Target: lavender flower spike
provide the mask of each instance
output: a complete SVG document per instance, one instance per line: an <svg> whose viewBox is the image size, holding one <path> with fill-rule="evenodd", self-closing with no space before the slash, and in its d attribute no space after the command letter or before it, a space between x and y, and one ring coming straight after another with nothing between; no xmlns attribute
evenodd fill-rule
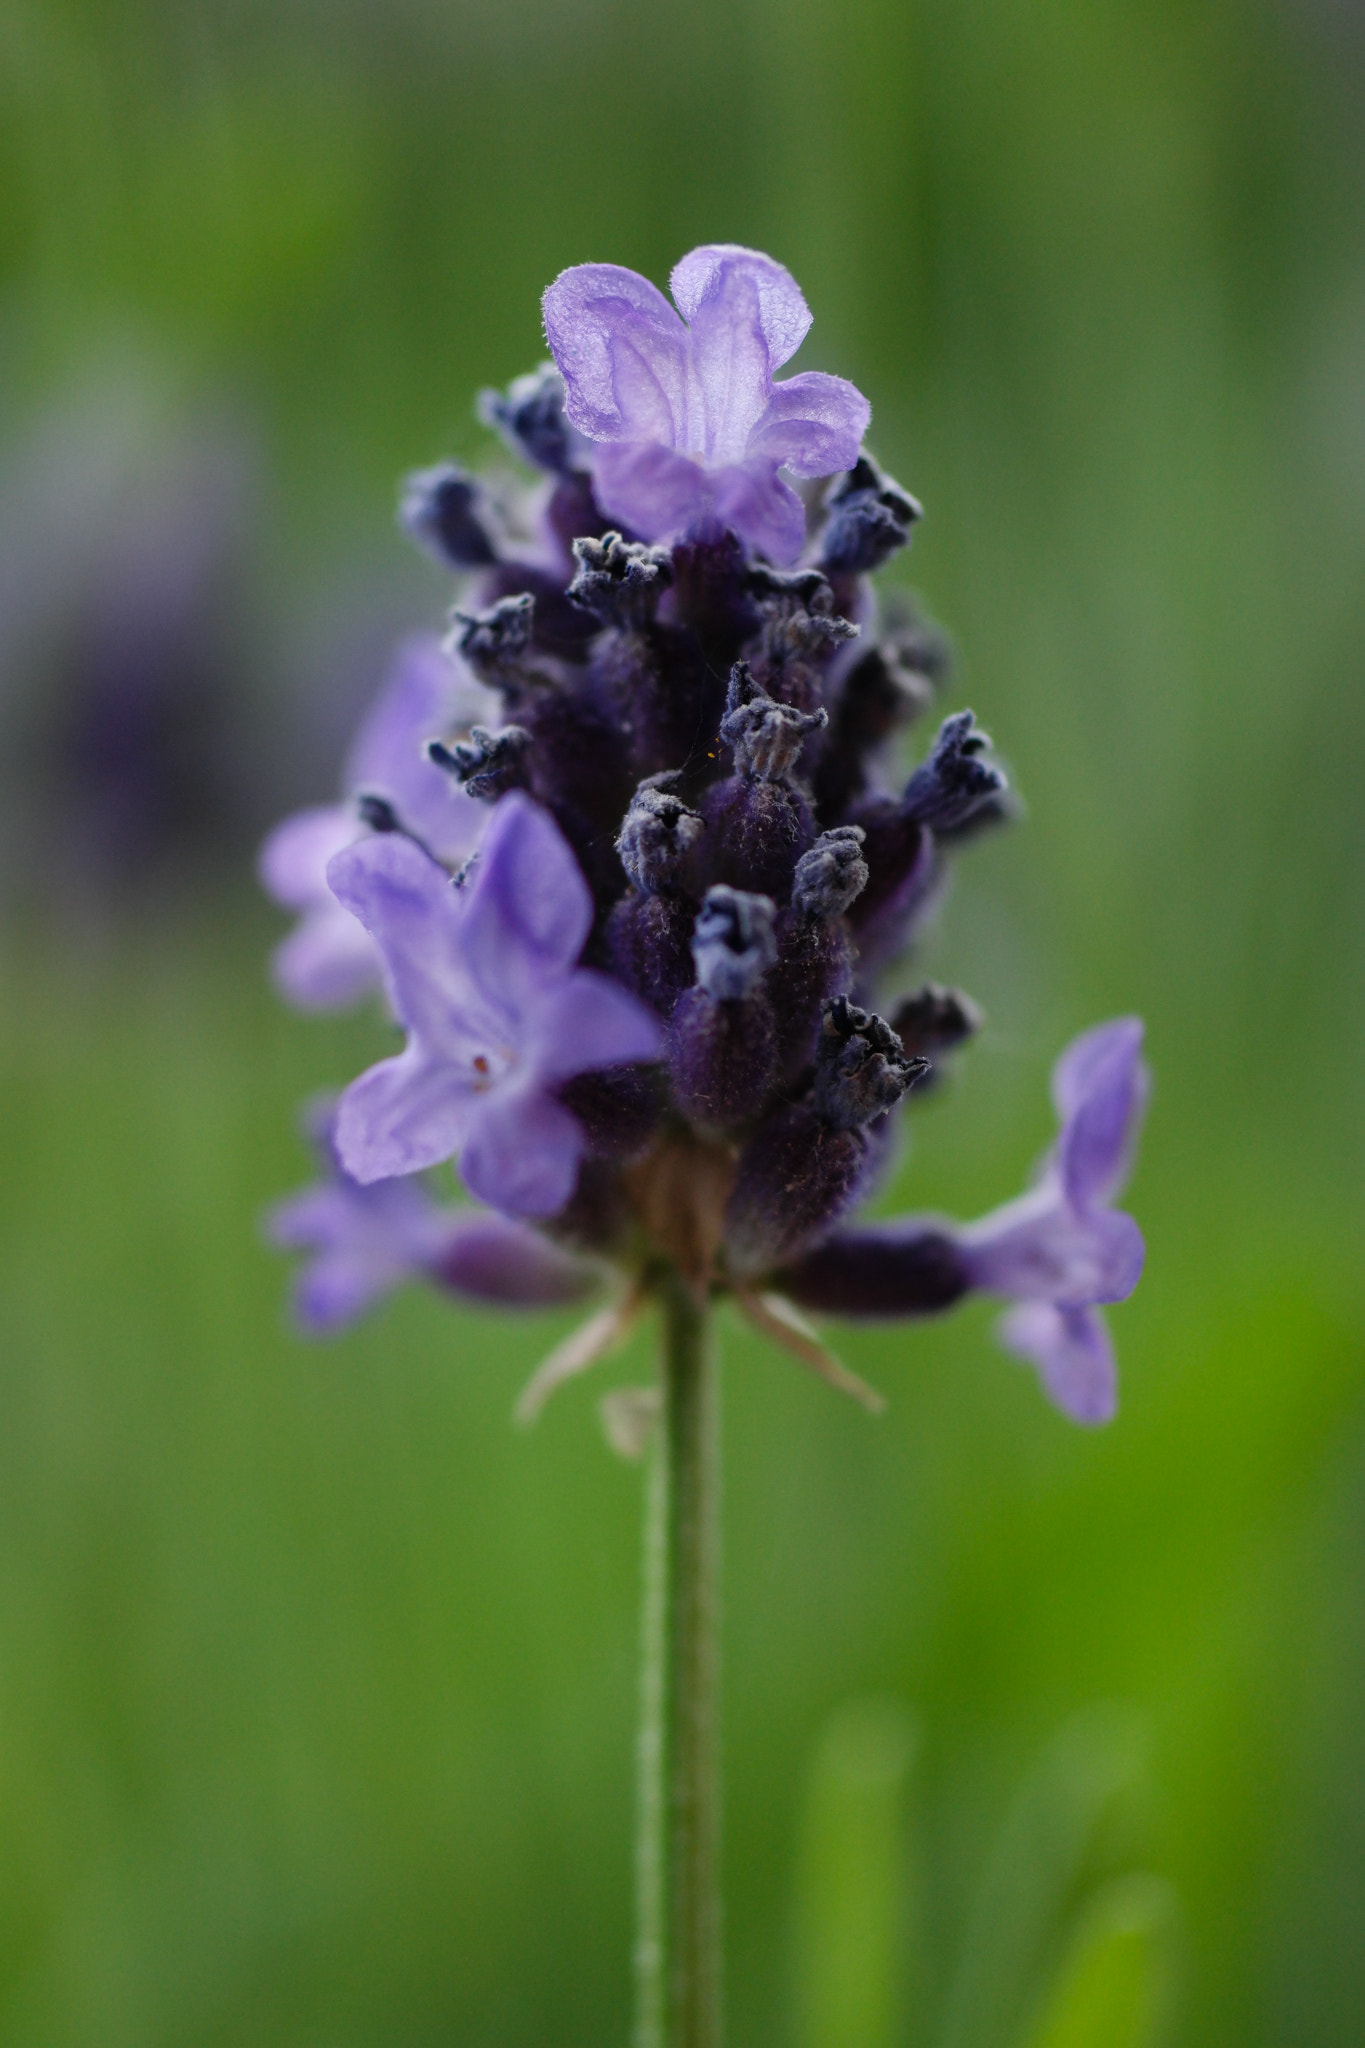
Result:
<svg viewBox="0 0 1365 2048"><path fill-rule="evenodd" d="M456 664L433 635L412 636L399 647L382 687L353 744L342 779L348 800L295 813L274 829L262 846L259 868L263 886L278 903L300 914L299 922L276 950L272 967L279 990L296 1008L321 1011L345 1007L381 984L381 961L371 938L329 890L325 874L332 857L367 831L354 801L363 794L384 798L402 825L419 836L440 858L456 864L473 848L487 812L425 756L425 741L453 726L496 715L498 700Z"/></svg>
<svg viewBox="0 0 1365 2048"><path fill-rule="evenodd" d="M592 921L592 899L571 851L549 814L518 791L495 806L471 880L460 890L411 840L388 834L360 842L334 857L327 875L334 892L374 937L383 956L390 999L409 1036L405 1052L368 1070L341 1097L336 1142L345 1170L362 1184L422 1170L456 1154L469 1190L494 1207L517 1215L552 1216L572 1194L585 1139L579 1122L556 1097L559 1084L580 1073L659 1057L659 1025L637 999L606 977L576 964Z"/></svg>
<svg viewBox="0 0 1365 2048"><path fill-rule="evenodd" d="M527 1225L498 1216L437 1205L419 1179L394 1179L363 1186L346 1174L332 1148L330 1118L318 1137L327 1177L278 1204L266 1220L267 1235L276 1246L313 1253L294 1281L294 1307L299 1324L311 1336L331 1335L348 1326L384 1295L411 1278L425 1278L469 1299L518 1306L554 1305L579 1299L596 1281L592 1269L553 1246Z"/></svg>
<svg viewBox="0 0 1365 2048"><path fill-rule="evenodd" d="M668 541L711 519L718 521L779 564L794 561L804 544L805 518L801 500L778 471L813 479L854 467L871 409L851 382L812 371L775 383L772 374L794 354L812 323L804 297L788 271L766 255L729 244L695 249L675 267L670 282L677 310L643 276L615 264L586 264L564 271L543 295L547 338L565 385L568 420L594 443L594 483L601 508L647 541Z"/></svg>
<svg viewBox="0 0 1365 2048"><path fill-rule="evenodd" d="M1094 1425L1110 1420L1116 1408L1116 1366L1107 1328L1097 1306L1126 1298L1138 1283L1145 1255L1142 1235L1132 1217L1109 1206L1128 1176L1136 1133L1149 1089L1141 1054L1143 1023L1131 1016L1098 1026L1073 1041L1053 1067L1053 1097L1062 1124L1058 1141L1035 1188L957 1233L969 1284L1015 1302L1000 1324L1001 1341L1036 1366L1045 1389L1056 1405L1078 1422Z"/></svg>

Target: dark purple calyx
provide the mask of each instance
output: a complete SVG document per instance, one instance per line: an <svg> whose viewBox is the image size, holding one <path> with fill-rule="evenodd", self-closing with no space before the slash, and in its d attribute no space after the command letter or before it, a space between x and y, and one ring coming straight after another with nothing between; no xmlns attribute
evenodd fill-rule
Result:
<svg viewBox="0 0 1365 2048"><path fill-rule="evenodd" d="M667 772L647 779L638 786L616 840L616 849L628 877L636 889L649 895L685 887L685 875L691 854L706 828L701 815L684 804L673 788L678 778L675 773Z"/></svg>
<svg viewBox="0 0 1365 2048"><path fill-rule="evenodd" d="M838 1231L775 1276L775 1285L804 1307L847 1317L888 1318L939 1313L953 1306L968 1292L971 1284L963 1255L952 1236L930 1223L915 1226L897 1225Z"/></svg>
<svg viewBox="0 0 1365 2048"><path fill-rule="evenodd" d="M894 1108L908 1090L928 1071L929 1063L923 1056L907 1057L902 1042L885 1020L839 996L826 1003L817 1044L812 1099L817 1116L837 1130L858 1130Z"/></svg>
<svg viewBox="0 0 1365 2048"><path fill-rule="evenodd" d="M754 992L763 975L776 959L775 906L769 897L719 884L709 889L695 922L692 947L698 985L715 1002L739 1002Z"/></svg>
<svg viewBox="0 0 1365 2048"><path fill-rule="evenodd" d="M891 1014L890 1025L900 1039L907 1056L935 1057L956 1049L980 1031L984 1022L983 1012L968 996L959 991L927 983L923 988L903 998Z"/></svg>
<svg viewBox="0 0 1365 2048"><path fill-rule="evenodd" d="M847 475L839 479L826 499L829 514L822 541L821 567L832 576L854 576L875 570L893 553L908 543L913 525L923 516L920 504L889 477L865 454Z"/></svg>
<svg viewBox="0 0 1365 2048"><path fill-rule="evenodd" d="M504 597L480 612L451 611L452 637L457 651L482 682L504 691L520 692L533 678L527 673L526 662L534 633L536 601L533 594L525 591Z"/></svg>
<svg viewBox="0 0 1365 2048"><path fill-rule="evenodd" d="M793 878L792 908L806 918L828 920L842 916L866 886L870 873L861 851L866 832L857 825L843 825L826 830L797 862Z"/></svg>
<svg viewBox="0 0 1365 2048"><path fill-rule="evenodd" d="M528 757L532 742L530 733L522 726L512 725L495 730L474 724L466 738L448 746L438 739L428 742L427 757L456 778L471 797L493 803L513 788L527 789L530 785Z"/></svg>
<svg viewBox="0 0 1365 2048"><path fill-rule="evenodd" d="M829 716L823 707L808 712L769 697L755 681L748 662L739 661L731 671L727 708L720 726L721 737L731 746L737 773L761 781L784 781L794 768L809 735L827 725Z"/></svg>
<svg viewBox="0 0 1365 2048"><path fill-rule="evenodd" d="M473 570L488 567L498 559L494 523L481 483L453 463L444 463L411 474L405 479L399 505L399 524L440 565L458 570Z"/></svg>
<svg viewBox="0 0 1365 2048"><path fill-rule="evenodd" d="M562 476L572 469L577 441L564 413L564 382L552 363L544 363L536 370L514 379L505 393L488 388L480 393L478 403L479 417L500 435L509 451L534 467Z"/></svg>
<svg viewBox="0 0 1365 2048"><path fill-rule="evenodd" d="M624 539L618 531L609 531L599 539L585 536L575 538L571 548L578 567L566 593L572 601L604 623L639 630L652 620L659 601L674 579L670 550Z"/></svg>
<svg viewBox="0 0 1365 2048"><path fill-rule="evenodd" d="M903 806L906 817L939 833L958 831L985 806L999 799L1007 787L1003 772L984 756L990 745L989 736L978 727L970 709L945 718L928 759L915 770L905 788Z"/></svg>

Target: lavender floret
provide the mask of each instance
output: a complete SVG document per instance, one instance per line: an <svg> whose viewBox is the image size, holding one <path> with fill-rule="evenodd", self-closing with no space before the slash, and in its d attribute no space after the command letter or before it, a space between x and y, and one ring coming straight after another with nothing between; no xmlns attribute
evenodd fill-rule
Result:
<svg viewBox="0 0 1365 2048"><path fill-rule="evenodd" d="M766 256L730 244L697 248L674 268L670 282L677 311L646 278L614 264L587 264L563 272L543 297L546 334L564 382L567 418L594 443L593 475L603 509L648 541L672 540L716 521L779 563L794 560L804 542L805 507L780 470L798 478L820 477L853 466L871 411L852 383L813 371L774 384L773 374L795 352L812 322L805 300L790 273Z"/></svg>
<svg viewBox="0 0 1365 2048"><path fill-rule="evenodd" d="M636 272L594 263L563 272L544 297L554 360L481 403L512 451L552 478L518 503L506 484L507 529L537 536L518 560L477 479L445 463L408 479L402 520L440 560L472 577L445 651L431 638L405 649L346 766L343 800L287 819L262 850L266 886L301 919L276 956L280 985L301 1006L327 1008L382 984L406 1042L340 1098L330 1175L275 1227L315 1254L302 1282L312 1327L337 1327L392 1284L413 1276L484 1299L567 1300L593 1273L561 1247L619 1266L622 1302L641 1300L672 1271L698 1299L732 1290L745 1313L847 1388L791 1303L851 1316L935 1314L974 1290L1006 1301L1001 1340L1035 1365L1052 1400L1084 1423L1113 1413L1115 1366L1101 1307L1131 1292L1144 1257L1137 1225L1115 1207L1145 1095L1138 1021L1124 1018L1077 1039L1053 1075L1061 1133L1031 1191L967 1226L927 1215L861 1225L850 1214L885 1166L903 1099L980 1029L980 1012L962 992L926 983L898 1000L883 993L967 837L1010 808L1005 779L970 711L952 713L898 795L887 755L898 729L926 708L947 667L943 639L901 600L879 604L865 577L908 539L920 507L861 450L870 409L851 384L819 373L776 379L810 325L804 298L783 266L753 251L720 244L692 251L672 273L673 304ZM490 1212L477 1217L433 1204L419 1176L449 1158ZM833 481L799 496L791 479Z"/></svg>

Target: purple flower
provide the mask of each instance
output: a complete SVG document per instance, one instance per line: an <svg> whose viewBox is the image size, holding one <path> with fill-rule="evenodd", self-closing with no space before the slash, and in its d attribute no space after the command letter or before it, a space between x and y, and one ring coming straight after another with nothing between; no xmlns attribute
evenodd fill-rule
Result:
<svg viewBox="0 0 1365 2048"><path fill-rule="evenodd" d="M561 1083L580 1073L659 1057L660 1028L641 1003L616 983L576 964L592 922L592 899L572 853L550 816L521 792L511 792L494 808L471 879L459 890L413 842L398 835L373 836L338 853L327 872L332 889L379 943L392 1007L409 1034L405 1052L368 1070L341 1097L336 1139L344 1169L362 1184L417 1171L456 1155L466 1184L481 1200L516 1215L556 1214L572 1194L584 1145L583 1129L554 1093Z"/></svg>
<svg viewBox="0 0 1365 2048"><path fill-rule="evenodd" d="M969 1284L1015 1302L1000 1324L1001 1341L1036 1366L1049 1397L1079 1423L1098 1424L1111 1419L1116 1407L1116 1371L1111 1341L1098 1305L1125 1299L1138 1283L1144 1259L1144 1241L1133 1218L1109 1206L1126 1180L1149 1083L1141 1055L1143 1023L1130 1017L1099 1025L1072 1042L1053 1067L1053 1098L1062 1124L1057 1143L1034 1189L957 1233Z"/></svg>
<svg viewBox="0 0 1365 2048"><path fill-rule="evenodd" d="M564 382L568 420L595 443L594 482L603 509L648 541L666 540L714 518L780 564L794 560L804 544L805 514L800 498L778 471L809 479L853 468L870 416L869 404L849 381L814 371L774 384L773 373L795 353L812 322L804 297L788 271L767 256L731 244L696 248L675 267L670 282L677 312L651 282L621 265L587 264L564 271L543 296L547 337Z"/></svg>
<svg viewBox="0 0 1365 2048"><path fill-rule="evenodd" d="M457 864L475 845L487 812L425 755L425 741L453 727L497 715L497 699L468 675L430 635L404 641L348 755L343 782L349 801L306 809L287 818L265 839L258 869L266 891L286 908L300 912L299 922L274 953L273 972L282 995L301 1010L328 1010L347 1006L381 983L380 960L372 939L330 891L325 877L331 857L365 833L354 799L362 795L380 796L391 805L402 825L422 839L440 859Z"/></svg>
<svg viewBox="0 0 1365 2048"><path fill-rule="evenodd" d="M393 1179L362 1186L344 1172L332 1148L329 1128L323 1128L319 1144L329 1176L277 1205L267 1219L267 1233L276 1246L313 1253L296 1278L294 1297L297 1318L309 1335L328 1335L346 1327L384 1295L409 1278L425 1278L467 1298L506 1305L553 1305L576 1300L594 1284L593 1270L553 1246L526 1225L498 1216L437 1205L419 1179Z"/></svg>

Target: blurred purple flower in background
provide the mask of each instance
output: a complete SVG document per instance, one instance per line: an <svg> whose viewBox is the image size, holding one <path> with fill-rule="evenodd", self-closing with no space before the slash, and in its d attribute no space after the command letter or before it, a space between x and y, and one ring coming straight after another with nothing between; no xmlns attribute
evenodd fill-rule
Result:
<svg viewBox="0 0 1365 2048"><path fill-rule="evenodd" d="M371 937L328 888L327 867L333 856L369 831L358 809L358 798L378 798L438 859L457 865L474 846L486 817L484 810L426 756L426 742L435 735L489 716L495 700L432 635L412 637L402 644L351 749L343 775L346 800L297 812L273 829L260 851L260 876L266 889L283 907L300 913L298 924L276 950L272 964L277 986L288 1001L304 1010L344 1008L381 984L380 958Z"/></svg>
<svg viewBox="0 0 1365 2048"><path fill-rule="evenodd" d="M314 1254L295 1279L294 1302L298 1321L310 1335L334 1335L399 1284L421 1277L471 1300L519 1307L561 1305L581 1297L595 1282L594 1269L557 1248L530 1228L505 1217L436 1203L420 1178L388 1179L365 1187L347 1175L335 1153L332 1103L315 1116L315 1139L327 1177L276 1205L267 1218L267 1234L276 1245Z"/></svg>
<svg viewBox="0 0 1365 2048"><path fill-rule="evenodd" d="M570 423L594 443L593 474L601 508L647 541L674 539L708 519L730 529L779 564L795 560L805 539L805 507L779 469L805 479L853 469L871 409L851 382L811 371L774 384L773 373L795 353L811 325L811 312L789 271L763 254L728 244L695 249L674 268L670 281L677 312L651 282L620 265L586 264L562 272L543 297L546 334L565 386L565 407Z"/></svg>

